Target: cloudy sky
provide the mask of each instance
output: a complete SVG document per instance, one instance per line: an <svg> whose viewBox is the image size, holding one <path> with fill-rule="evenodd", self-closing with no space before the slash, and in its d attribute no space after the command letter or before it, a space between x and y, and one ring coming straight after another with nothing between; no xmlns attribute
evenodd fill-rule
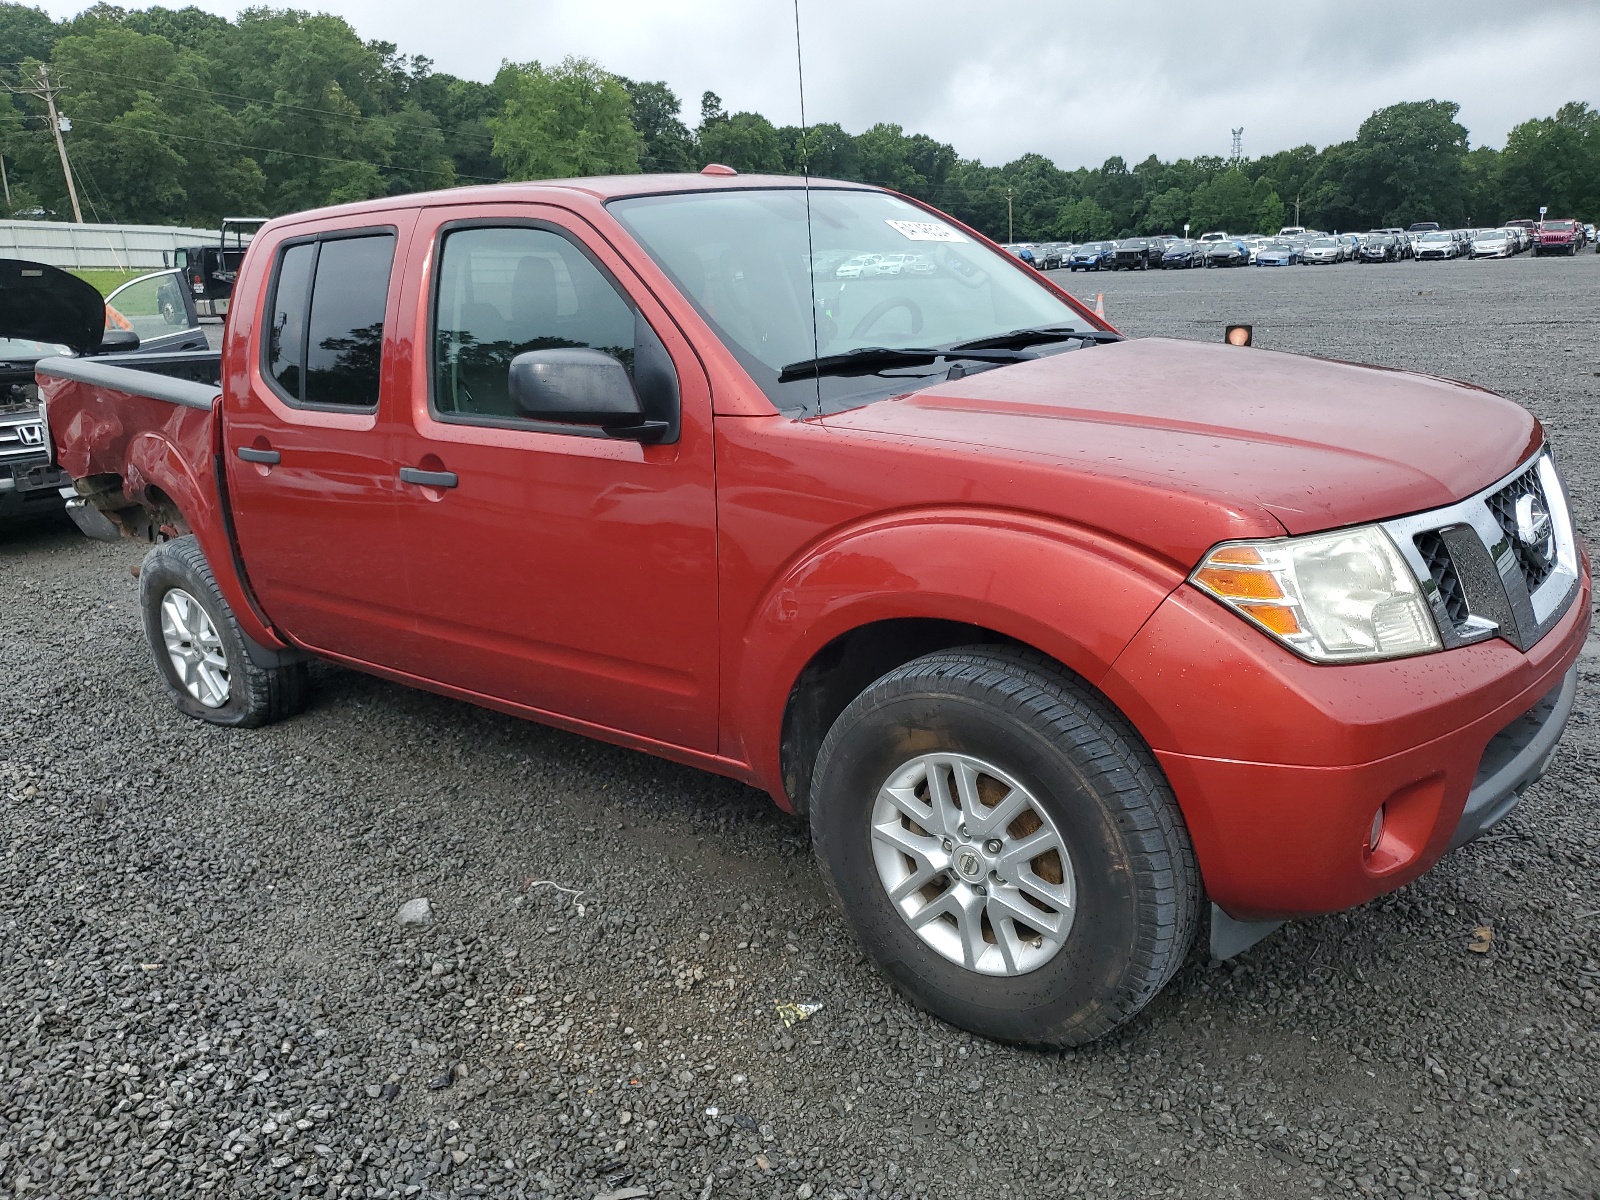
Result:
<svg viewBox="0 0 1600 1200"><path fill-rule="evenodd" d="M800 0L809 119L838 122L853 133L881 120L952 143L962 155L997 164L1034 149L1065 167L1096 165L1114 153L1134 162L1153 152L1164 158L1228 152L1232 127L1242 126L1247 155L1348 139L1371 110L1400 100L1455 99L1475 144L1501 145L1511 126L1577 98L1600 106L1600 5L1593 0L1298 0L1138 0L1089 6L1039 0ZM781 125L797 121L793 0L325 0L275 0L282 4L336 12L365 37L395 42L403 52L428 54L440 70L487 81L504 58L553 62L570 53L592 57L614 72L640 79L665 79L684 100L685 120L696 123L703 90L719 92L730 111L753 108ZM227 0L197 0L201 7L231 16L244 5ZM69 15L85 5L44 0L55 16Z"/></svg>

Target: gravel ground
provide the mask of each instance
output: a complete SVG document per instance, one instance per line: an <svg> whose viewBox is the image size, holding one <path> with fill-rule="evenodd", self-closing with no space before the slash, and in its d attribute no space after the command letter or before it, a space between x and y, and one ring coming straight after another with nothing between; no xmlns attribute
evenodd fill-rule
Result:
<svg viewBox="0 0 1600 1200"><path fill-rule="evenodd" d="M1226 966L1195 955L1142 1018L1094 1047L1046 1055L985 1044L917 1013L872 973L826 900L801 826L740 785L340 670L318 669L319 698L308 715L260 732L224 732L180 719L163 698L136 623L136 547L93 544L58 526L0 533L0 1080L0 1196L693 1197L1535 1197L1600 1195L1600 837L1595 812L1600 645L1590 644L1579 708L1557 767L1502 827L1402 892L1356 912L1297 923ZM1461 376L1509 394L1548 422L1588 529L1600 502L1600 256L1553 260L1060 277L1134 333L1219 338L1224 320L1254 320L1260 344ZM809 1019L785 1027L777 1004L821 1004ZM427 897L426 923L397 924L400 906ZM1470 951L1476 926L1493 930L1487 953Z"/></svg>

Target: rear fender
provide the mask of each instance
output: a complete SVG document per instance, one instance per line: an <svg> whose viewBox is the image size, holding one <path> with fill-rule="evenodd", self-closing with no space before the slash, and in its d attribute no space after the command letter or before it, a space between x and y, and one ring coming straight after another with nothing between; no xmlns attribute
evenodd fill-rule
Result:
<svg viewBox="0 0 1600 1200"><path fill-rule="evenodd" d="M58 463L73 479L78 492L119 526L126 537L195 535L224 597L248 638L268 654L288 648L260 614L243 580L231 537L231 525L217 465L221 433L221 397L208 408L173 404L159 398L118 391L41 373L38 379Z"/></svg>
<svg viewBox="0 0 1600 1200"><path fill-rule="evenodd" d="M755 607L737 648L726 719L725 753L744 759L773 796L783 798L780 743L783 715L792 687L813 657L837 637L873 622L909 618L946 620L980 627L1034 648L1056 659L1090 684L1097 684L1146 620L1183 579L1170 565L1095 531L1004 510L944 509L891 514L834 534L796 558Z"/></svg>

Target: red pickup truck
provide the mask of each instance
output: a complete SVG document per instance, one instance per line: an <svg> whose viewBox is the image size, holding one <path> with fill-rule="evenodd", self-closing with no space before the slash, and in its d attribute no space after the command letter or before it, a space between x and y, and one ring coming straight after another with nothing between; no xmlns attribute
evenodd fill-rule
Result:
<svg viewBox="0 0 1600 1200"><path fill-rule="evenodd" d="M56 358L37 367L52 441L86 530L154 540L140 578L146 631L167 691L184 714L223 725L259 725L303 709L311 655L745 780L809 819L820 864L865 947L895 984L948 1021L997 1039L1077 1044L1127 1021L1169 980L1207 914L1213 954L1232 955L1288 918L1355 906L1401 886L1502 818L1547 767L1569 714L1591 609L1589 563L1541 426L1520 407L1463 383L1233 346L1123 337L1053 284L959 222L882 189L711 173L521 184L394 198L273 220L243 262L220 356L171 356L149 366Z"/></svg>

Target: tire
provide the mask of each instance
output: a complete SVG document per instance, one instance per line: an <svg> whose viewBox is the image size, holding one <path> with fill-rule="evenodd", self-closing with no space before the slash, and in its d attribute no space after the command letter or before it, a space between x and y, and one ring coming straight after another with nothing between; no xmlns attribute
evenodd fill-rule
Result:
<svg viewBox="0 0 1600 1200"><path fill-rule="evenodd" d="M888 673L855 699L832 726L819 753L810 809L814 848L833 893L877 967L916 1003L953 1025L996 1041L1054 1047L1083 1044L1109 1032L1137 1014L1174 975L1193 943L1201 900L1198 870L1186 825L1160 769L1137 733L1102 698L1044 656L1028 650L980 646L933 653ZM927 793L930 777L959 760L977 772L971 793L1010 807L1020 790L1028 809L1005 826L973 832L964 824L987 799L945 809L949 843L912 824L887 789L900 776L902 798ZM952 912L926 920L919 934L901 906L915 906L920 916L962 903L982 907L983 915L960 925ZM1006 862L1005 855L1023 838L1033 847L1042 833L1065 853ZM1023 900L1018 887L1052 887L1069 901L1056 910ZM1007 925L1007 914L1023 907L1056 923L1056 928ZM920 863L892 841L902 833L932 854ZM925 875L931 882L891 900L888 870L908 888ZM941 850L947 869L933 875Z"/></svg>
<svg viewBox="0 0 1600 1200"><path fill-rule="evenodd" d="M252 728L289 717L305 709L309 699L309 674L304 661L263 668L250 657L244 634L219 589L213 573L193 536L187 536L157 545L147 554L140 572L140 599L146 636L168 694L181 712L197 720L228 727ZM193 664L203 656L208 667L190 666L188 683L174 660L175 652ZM169 636L188 649L169 651Z"/></svg>

